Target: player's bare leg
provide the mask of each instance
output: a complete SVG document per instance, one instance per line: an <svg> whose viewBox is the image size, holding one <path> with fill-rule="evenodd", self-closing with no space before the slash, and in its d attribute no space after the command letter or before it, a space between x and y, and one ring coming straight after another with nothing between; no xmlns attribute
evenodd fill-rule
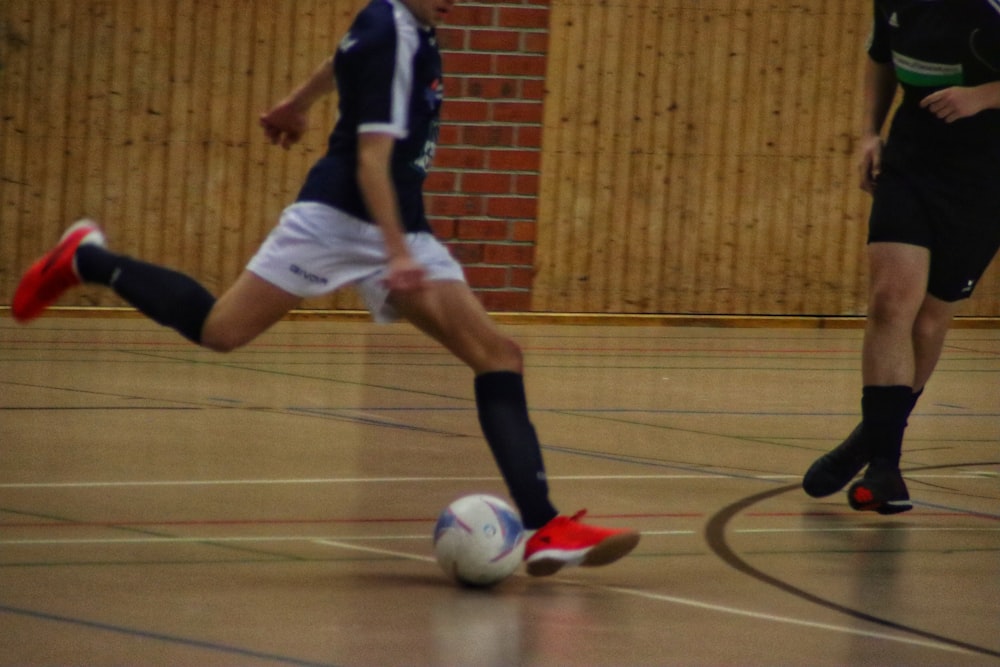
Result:
<svg viewBox="0 0 1000 667"><path fill-rule="evenodd" d="M923 384L917 385L917 368L932 369L940 352L941 341L937 342L938 328L932 321L938 314L936 309L923 310L930 259L929 250L918 246L898 243L871 243L868 248L870 268L869 308L863 345L862 370L864 390L862 400L863 420L838 447L817 459L803 477L803 488L811 496L824 497L840 490L874 459L881 459L871 472L880 476L885 469L891 472L893 490L887 494L900 501L907 493L898 472L899 454L907 417L914 406ZM876 509L877 499L866 503L861 509ZM921 313L928 319L921 322Z"/></svg>
<svg viewBox="0 0 1000 667"><path fill-rule="evenodd" d="M249 271L244 271L233 284L215 303L206 320L201 335L201 345L213 350L224 352L233 350L250 342L276 323L301 302L301 298L266 281Z"/></svg>
<svg viewBox="0 0 1000 667"><path fill-rule="evenodd" d="M946 302L928 294L925 298L916 319L912 336L915 360L915 367L913 385L915 392L923 389L931 376L940 357L949 328L959 307L958 302Z"/></svg>
<svg viewBox="0 0 1000 667"><path fill-rule="evenodd" d="M870 291L862 358L863 380L861 446L869 448L870 462L861 480L853 483L847 492L851 508L889 514L911 510L908 491L899 469L903 438L909 415L915 403L915 384L917 369L917 343L914 339L915 326L925 299L930 266L930 251L923 247L901 243L873 243L869 245Z"/></svg>
<svg viewBox="0 0 1000 667"><path fill-rule="evenodd" d="M931 252L923 247L899 243L872 243L868 248L870 273L869 303L862 354L862 379L865 386L913 385L916 373L916 365L913 336L915 323L925 299Z"/></svg>
<svg viewBox="0 0 1000 667"><path fill-rule="evenodd" d="M476 375L494 371L507 371L523 373L523 357L519 345L509 337L503 334L467 285L459 281L431 281L425 288L412 292L390 294L390 301L403 317L440 343L453 354L471 368Z"/></svg>

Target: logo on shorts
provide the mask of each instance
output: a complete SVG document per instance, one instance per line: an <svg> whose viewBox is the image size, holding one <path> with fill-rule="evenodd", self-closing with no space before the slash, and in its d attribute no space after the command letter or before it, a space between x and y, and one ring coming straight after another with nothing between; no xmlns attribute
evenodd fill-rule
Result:
<svg viewBox="0 0 1000 667"><path fill-rule="evenodd" d="M328 279L309 272L294 264L289 267L292 273L299 276L305 280L314 284L328 284Z"/></svg>
<svg viewBox="0 0 1000 667"><path fill-rule="evenodd" d="M349 31L342 39L338 47L341 52L347 52L360 41L352 35Z"/></svg>
<svg viewBox="0 0 1000 667"><path fill-rule="evenodd" d="M962 289L960 294L965 295L971 294L974 288L975 284L975 280L968 280L966 285Z"/></svg>

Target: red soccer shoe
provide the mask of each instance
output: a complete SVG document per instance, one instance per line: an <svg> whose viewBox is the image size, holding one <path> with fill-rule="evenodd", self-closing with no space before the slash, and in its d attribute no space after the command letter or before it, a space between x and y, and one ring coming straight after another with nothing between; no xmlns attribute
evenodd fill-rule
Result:
<svg viewBox="0 0 1000 667"><path fill-rule="evenodd" d="M91 220L83 219L70 226L53 249L39 259L26 271L15 292L12 304L12 314L17 321L25 323L39 316L68 289L81 283L75 267L75 252L81 244L92 244L105 245L105 237L99 226Z"/></svg>
<svg viewBox="0 0 1000 667"><path fill-rule="evenodd" d="M582 524L578 521L585 515L585 509L570 517L558 515L533 534L526 544L524 559L528 574L534 576L550 576L566 565L597 566L609 564L623 557L633 550L640 540L640 534L636 531L604 528Z"/></svg>

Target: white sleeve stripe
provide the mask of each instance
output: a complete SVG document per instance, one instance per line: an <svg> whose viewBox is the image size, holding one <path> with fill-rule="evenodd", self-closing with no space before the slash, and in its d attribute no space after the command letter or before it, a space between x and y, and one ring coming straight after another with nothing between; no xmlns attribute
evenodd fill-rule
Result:
<svg viewBox="0 0 1000 667"><path fill-rule="evenodd" d="M987 0L991 7L999 14L1000 14L1000 0Z"/></svg>
<svg viewBox="0 0 1000 667"><path fill-rule="evenodd" d="M391 125L404 136L408 133L408 110L413 83L413 66L416 52L419 47L419 37L413 26L401 18L397 9L396 18L397 38L396 60L391 93Z"/></svg>
<svg viewBox="0 0 1000 667"><path fill-rule="evenodd" d="M409 135L405 128L393 123L365 123L358 126L358 134L369 133L375 133L388 134L400 139L404 139Z"/></svg>

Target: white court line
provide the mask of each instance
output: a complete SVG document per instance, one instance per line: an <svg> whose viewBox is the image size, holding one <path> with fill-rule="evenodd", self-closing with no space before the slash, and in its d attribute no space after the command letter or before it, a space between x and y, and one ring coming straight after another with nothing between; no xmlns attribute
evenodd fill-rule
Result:
<svg viewBox="0 0 1000 667"><path fill-rule="evenodd" d="M568 580L559 580L565 583L573 584L592 589L613 592L651 600L698 608L704 610L745 617L754 619L872 638L958 653L972 653L965 649L933 641L916 639L910 637L860 629L851 627L811 621L702 602L695 600L634 589Z"/></svg>
<svg viewBox="0 0 1000 667"><path fill-rule="evenodd" d="M582 582L577 580L553 578L558 582L650 600L697 608L708 611L772 622L871 638L957 653L971 653L964 649L936 642L880 632L870 631L845 626L810 621L704 602L696 600L635 589ZM0 544L90 543L183 542L232 542L261 541L308 541L324 546L389 556L426 563L435 562L434 558L411 553L347 543L343 540L363 539L368 540L429 539L428 535L410 536L354 537L335 540L319 537L285 537L255 538L251 537L231 538L132 538L109 540L39 541L22 541L0 542Z"/></svg>
<svg viewBox="0 0 1000 667"><path fill-rule="evenodd" d="M202 480L179 480L44 482L0 483L0 489L85 488L203 486L276 485L359 484L423 483L432 482L500 482L500 476L443 477L439 476L412 476L408 477L358 477L334 478L266 479ZM603 481L717 479L736 481L757 480L773 481L778 480L799 480L801 475L761 475L707 473L701 474L591 475L548 475L549 481ZM989 471L969 471L945 474L907 474L907 479L966 479L980 477L999 477L1000 473Z"/></svg>
<svg viewBox="0 0 1000 667"><path fill-rule="evenodd" d="M721 605L713 604L691 599L628 588L589 583L554 576L553 581L577 586L650 600L697 608L709 611L766 621L872 638L957 653L972 653L965 649L927 640L914 639L910 637L860 629L839 625L809 621ZM436 562L434 558L383 549L368 548L329 540L316 540L318 544L339 548L369 552L423 562ZM515 576L526 576L518 572Z"/></svg>
<svg viewBox="0 0 1000 667"><path fill-rule="evenodd" d="M313 542L322 545L345 549L392 556L416 561L436 563L436 559L428 556L423 556L390 550L374 548L327 539L318 539ZM429 536L422 537L429 539Z"/></svg>
<svg viewBox="0 0 1000 667"><path fill-rule="evenodd" d="M426 534L373 535L323 536L157 536L108 538L72 538L0 539L0 546L60 545L129 544L171 544L253 542L292 542L296 541L317 542L335 540L339 543L374 541L431 540L431 535L429 530ZM897 528L873 526L860 526L856 527L733 529L732 534L830 533L899 532L915 533L919 532L940 533L956 532L991 533L1000 532L1000 527L925 527L901 526ZM701 533L696 530L645 530L640 532L643 537L664 536L689 536ZM102 528L102 526L87 526L93 528ZM356 547L362 551L366 547ZM72 528L72 523L65 526Z"/></svg>

